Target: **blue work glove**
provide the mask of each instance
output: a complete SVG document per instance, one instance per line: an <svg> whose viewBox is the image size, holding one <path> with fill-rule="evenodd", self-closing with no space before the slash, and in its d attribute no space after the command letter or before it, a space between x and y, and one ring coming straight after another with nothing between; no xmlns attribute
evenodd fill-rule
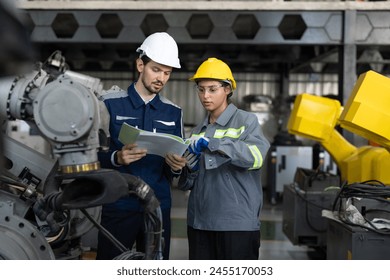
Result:
<svg viewBox="0 0 390 280"><path fill-rule="evenodd" d="M200 155L197 155L193 153L190 153L188 149L183 155L186 159L187 160L186 165L191 172L198 171L199 169L199 161Z"/></svg>
<svg viewBox="0 0 390 280"><path fill-rule="evenodd" d="M196 155L200 155L200 154L204 149L208 147L209 141L209 139L205 137L201 136L201 137L192 138L192 137L190 138L191 142L188 148L189 152Z"/></svg>

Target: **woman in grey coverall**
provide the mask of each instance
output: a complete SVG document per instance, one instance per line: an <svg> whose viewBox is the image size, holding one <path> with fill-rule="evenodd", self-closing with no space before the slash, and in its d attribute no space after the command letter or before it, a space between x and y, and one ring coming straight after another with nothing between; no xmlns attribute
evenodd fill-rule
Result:
<svg viewBox="0 0 390 280"><path fill-rule="evenodd" d="M190 80L195 81L199 100L208 113L206 119L192 130L191 138L192 142L186 155L187 163L182 171L178 187L183 190L191 190L189 198L187 218L189 250L189 259L258 259L260 243L260 224L259 215L262 207L263 197L260 172L270 145L264 136L257 118L254 114L239 109L229 101L236 86L236 82L228 65L219 59L209 58L200 65L195 74Z"/></svg>

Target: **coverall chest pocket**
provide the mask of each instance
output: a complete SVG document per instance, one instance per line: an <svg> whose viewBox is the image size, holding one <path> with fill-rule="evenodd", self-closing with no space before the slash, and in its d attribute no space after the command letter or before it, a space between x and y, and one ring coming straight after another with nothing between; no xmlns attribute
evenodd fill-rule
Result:
<svg viewBox="0 0 390 280"><path fill-rule="evenodd" d="M112 123L114 127L111 130L112 134L111 132L112 137L117 138L119 135L123 123L126 123L134 127L139 128L140 128L140 120L132 117L117 116L114 122Z"/></svg>
<svg viewBox="0 0 390 280"><path fill-rule="evenodd" d="M176 125L174 121L169 122L163 121L153 121L153 128L154 132L172 134L174 134L176 130Z"/></svg>
<svg viewBox="0 0 390 280"><path fill-rule="evenodd" d="M139 128L140 128L141 123L139 119L133 117L117 116L115 120L115 121L114 125L120 130L121 127L123 123L126 123L134 127Z"/></svg>

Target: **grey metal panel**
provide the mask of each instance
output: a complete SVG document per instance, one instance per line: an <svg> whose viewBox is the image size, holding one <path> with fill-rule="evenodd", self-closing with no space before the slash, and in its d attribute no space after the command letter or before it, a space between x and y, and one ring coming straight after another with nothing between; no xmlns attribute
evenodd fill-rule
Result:
<svg viewBox="0 0 390 280"><path fill-rule="evenodd" d="M121 43L142 41L145 35L140 28L146 15L156 13L162 15L168 24L168 28L179 43L206 43L265 44L342 44L342 17L343 11L228 11L161 11L157 12L143 11L75 11L30 10L28 12L34 24L33 39L38 42L54 41L81 42L110 42ZM373 11L357 11L356 21L352 25L357 35L355 43L374 44L390 43L389 29L390 23L390 11L377 12ZM99 18L104 14L114 14L118 16L123 25L123 33L132 35L121 35L115 38L101 38L94 29ZM73 14L79 26L73 38L58 38L51 33L47 33L57 15L67 13ZM214 26L209 37L204 39L192 39L188 32L186 25L191 15L207 14ZM240 15L253 15L257 20L260 26L258 33L253 39L238 39L232 29L235 18ZM279 26L283 18L289 15L300 16L306 25L306 29L302 37L294 40L286 39L280 34ZM43 27L45 32L39 32Z"/></svg>
<svg viewBox="0 0 390 280"><path fill-rule="evenodd" d="M389 25L390 9L382 11L370 10L355 10L353 5L346 10L328 9L310 10L310 6L300 10L278 10L279 4L267 10L249 10L242 0L241 10L233 10L228 4L227 10L202 8L197 10L180 9L144 10L138 8L133 10L126 7L122 10L115 9L91 10L93 9L41 10L31 9L24 11L31 19L32 40L41 46L43 51L58 46L65 50L69 49L87 56L70 61L72 66L82 68L86 65L100 65L102 70L118 70L113 62L125 63L124 58L114 54L124 45L133 50L152 31L168 31L175 39L179 45L181 59L183 60L183 70L194 70L195 65L212 55L227 61L235 72L280 72L283 64L302 72L311 68L304 62L320 57L328 52L330 47L344 46L346 37L350 38L348 43L357 46L378 46L383 58L388 58L390 51L390 29ZM111 36L101 35L101 28L109 31L113 20L119 22L118 30ZM58 19L65 15L72 17L75 30L66 30L68 22L61 23ZM339 61L328 62L327 73L336 73ZM92 44L95 49L100 45L101 53L94 58L87 55ZM344 17L349 12L355 13L356 17L345 26ZM57 32L62 27L71 35L63 36ZM109 58L106 49L112 49L114 56ZM207 20L190 20L204 16ZM321 51L315 50L316 46L323 46ZM106 57L104 62L98 61L102 56ZM279 46L280 51L276 50L271 46ZM322 69L311 69L315 72L322 71ZM390 61L381 61L386 65ZM227 4L221 0L221 5ZM107 18L103 22L102 17ZM385 66L384 71L388 71Z"/></svg>
<svg viewBox="0 0 390 280"><path fill-rule="evenodd" d="M364 2L353 0L331 0L325 1L301 0L259 0L255 1L241 0L175 0L162 0L158 1L140 0L124 0L120 1L114 0L70 0L72 1L53 0L49 1L41 0L21 1L17 3L21 8L34 9L70 9L93 10L107 10L111 9L126 10L182 10L237 10L241 9L246 10L336 10L356 9L371 10L381 10L390 8L387 2Z"/></svg>
<svg viewBox="0 0 390 280"><path fill-rule="evenodd" d="M294 245L303 245L317 247L326 247L326 243L327 237L326 233L328 220L320 215L323 209L331 209L334 200L336 196L336 192L323 191L325 187L316 191L304 190L299 185L289 184L284 187L283 200L283 231L289 239Z"/></svg>
<svg viewBox="0 0 390 280"><path fill-rule="evenodd" d="M156 13L162 15L168 24L168 27L178 43L217 43L253 44L286 43L290 44L315 43L327 43L329 44L340 43L341 33L337 32L330 37L327 35L330 29L326 27L330 23L329 19L332 18L331 26L333 31L341 28L341 22L339 19L341 12L306 12L298 11L294 12L278 11L265 12L259 11L255 12L237 11L164 11L160 12L138 11L79 11L73 10L63 11L59 10L55 11L44 11L30 10L28 12L32 20L35 25L33 29L33 40L37 42L56 41L60 42L64 41L76 43L83 42L104 42L127 43L138 42L142 41L145 35L142 31L140 27L146 15ZM119 36L115 38L101 38L97 31L93 31L100 16L105 14L114 14L118 16L123 25L123 30L127 29L132 32L132 36ZM47 32L47 28L52 28L52 23L58 14L71 13L75 18L79 26L76 32L72 38L58 38L51 33L39 32L43 27ZM286 40L281 35L278 28L281 21L287 15L293 15L302 17L306 24L307 28L304 36L298 40ZM235 18L240 15L253 15L257 20L260 26L259 32L254 39L238 39L232 28ZM209 37L204 39L192 39L188 32L186 25L191 15L208 14L213 26L213 28ZM128 34L130 32L122 32Z"/></svg>
<svg viewBox="0 0 390 280"><path fill-rule="evenodd" d="M338 95L338 76L335 74L290 74L289 85L289 95L292 96L297 95L303 93L307 93L321 96L328 95Z"/></svg>
<svg viewBox="0 0 390 280"><path fill-rule="evenodd" d="M354 45L355 38L355 34L354 30L353 25L356 20L357 15L356 11L348 11L345 13L344 26L344 33L346 34L344 38L344 44L342 48L341 55L341 60L339 78L340 81L339 86L339 93L341 100L342 104L346 104L350 96L350 93L357 79L356 74L356 53L357 51L355 43ZM350 131L343 130L343 135L350 143L355 143L354 139L354 135Z"/></svg>
<svg viewBox="0 0 390 280"><path fill-rule="evenodd" d="M336 220L329 219L328 223L327 238L327 260L390 260L390 238L388 234L382 234L367 230L357 226L351 226ZM381 209L388 210L385 207Z"/></svg>
<svg viewBox="0 0 390 280"><path fill-rule="evenodd" d="M276 192L283 192L284 186L290 184L294 182L294 176L297 168L303 168L312 169L313 150L312 147L302 146L276 146L276 168L277 166L276 175L276 181L275 188Z"/></svg>

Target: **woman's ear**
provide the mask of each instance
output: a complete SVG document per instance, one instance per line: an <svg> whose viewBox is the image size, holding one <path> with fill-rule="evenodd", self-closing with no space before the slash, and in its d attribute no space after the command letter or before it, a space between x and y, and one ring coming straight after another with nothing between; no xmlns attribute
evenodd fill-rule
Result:
<svg viewBox="0 0 390 280"><path fill-rule="evenodd" d="M232 89L230 85L228 85L224 87L225 94L228 95L232 92Z"/></svg>

